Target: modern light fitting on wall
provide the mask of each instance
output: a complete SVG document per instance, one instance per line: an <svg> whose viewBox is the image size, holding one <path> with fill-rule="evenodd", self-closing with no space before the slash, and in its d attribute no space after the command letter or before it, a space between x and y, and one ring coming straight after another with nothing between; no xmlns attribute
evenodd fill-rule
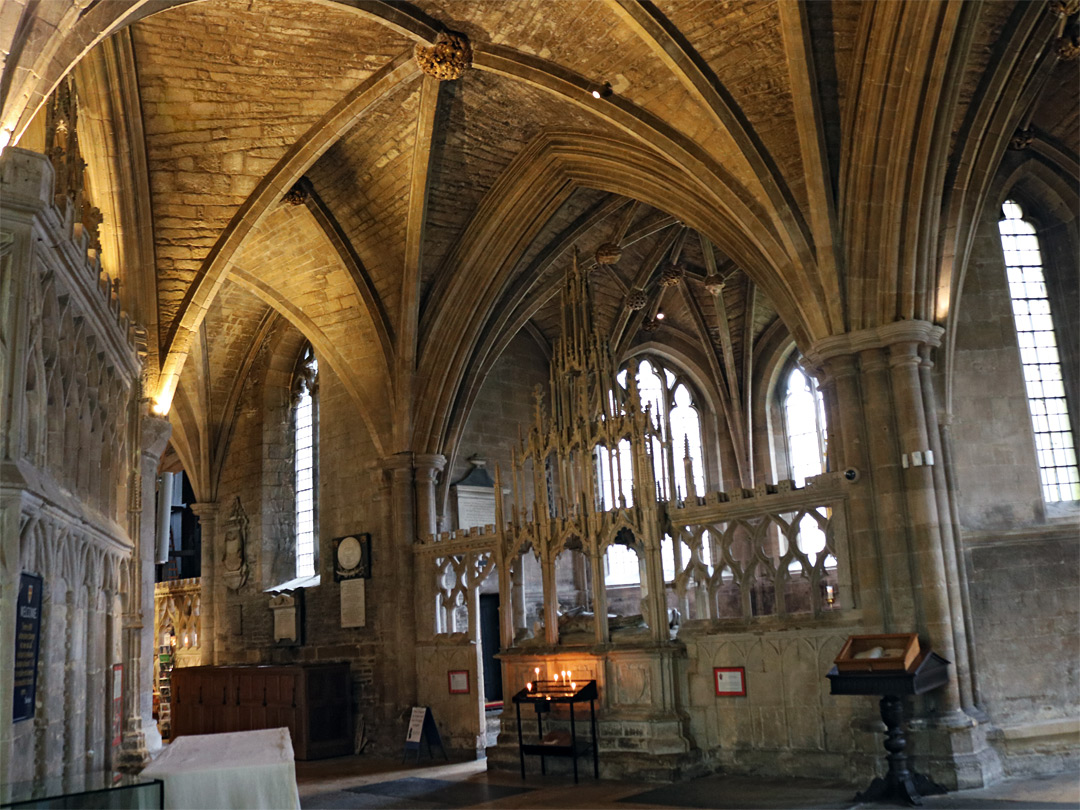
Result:
<svg viewBox="0 0 1080 810"><path fill-rule="evenodd" d="M603 85L594 88L591 92L592 96L596 99L606 98L612 95L613 90L610 82L604 82Z"/></svg>

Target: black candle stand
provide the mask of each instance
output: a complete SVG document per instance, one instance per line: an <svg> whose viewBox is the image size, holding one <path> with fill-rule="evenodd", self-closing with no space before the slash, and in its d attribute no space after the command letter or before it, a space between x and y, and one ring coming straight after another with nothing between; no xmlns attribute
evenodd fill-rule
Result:
<svg viewBox="0 0 1080 810"><path fill-rule="evenodd" d="M598 778L598 755L595 704L598 694L595 679L573 686L563 681L538 681L532 684L532 689L522 689L512 697L516 710L521 776L525 779L525 755L539 755L541 759L541 773L546 775L546 756L570 757L573 763L574 781L578 782L578 757L591 753L594 767L594 778ZM556 739L544 740L543 716L550 713L553 704L565 704L569 705L570 745L562 744ZM589 701L590 715L591 741L578 743L574 708L575 704ZM521 704L533 704L537 719L537 742L525 743L522 726Z"/></svg>
<svg viewBox="0 0 1080 810"><path fill-rule="evenodd" d="M947 793L945 789L926 776L909 770L903 726L904 720L903 695L919 695L948 683L948 661L930 651L916 659L909 670L862 672L841 672L834 666L827 675L831 683L831 694L844 695L881 695L880 705L881 717L886 726L885 746L889 768L885 778L875 777L868 788L854 796L857 803L899 799L920 807L923 796Z"/></svg>

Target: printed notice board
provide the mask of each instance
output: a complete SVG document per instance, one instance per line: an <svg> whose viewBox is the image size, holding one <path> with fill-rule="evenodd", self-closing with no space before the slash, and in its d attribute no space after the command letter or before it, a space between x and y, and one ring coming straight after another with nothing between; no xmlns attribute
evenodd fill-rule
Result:
<svg viewBox="0 0 1080 810"><path fill-rule="evenodd" d="M13 695L13 722L31 719L35 714L36 681L39 650L43 585L43 577L22 572L16 610L16 630Z"/></svg>

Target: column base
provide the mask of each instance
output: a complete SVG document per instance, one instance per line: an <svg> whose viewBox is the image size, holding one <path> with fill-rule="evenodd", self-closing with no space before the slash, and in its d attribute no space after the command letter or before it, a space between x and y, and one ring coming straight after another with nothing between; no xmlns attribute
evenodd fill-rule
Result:
<svg viewBox="0 0 1080 810"><path fill-rule="evenodd" d="M115 770L129 774L138 774L150 760L150 753L147 748L141 731L125 735L118 757Z"/></svg>
<svg viewBox="0 0 1080 810"><path fill-rule="evenodd" d="M155 720L148 724L144 723L138 731L125 734L119 754L116 769L124 773L138 774L164 745Z"/></svg>
<svg viewBox="0 0 1080 810"><path fill-rule="evenodd" d="M909 725L913 753L922 769L933 775L934 779L949 790L982 788L1001 780L1005 773L998 753L991 745L988 738L991 726L978 721L960 710L938 718L912 720Z"/></svg>

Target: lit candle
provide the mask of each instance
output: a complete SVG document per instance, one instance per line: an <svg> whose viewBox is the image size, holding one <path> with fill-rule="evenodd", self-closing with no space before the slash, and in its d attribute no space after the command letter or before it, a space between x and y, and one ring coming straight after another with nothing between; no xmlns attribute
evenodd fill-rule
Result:
<svg viewBox="0 0 1080 810"><path fill-rule="evenodd" d="M539 681L539 677L540 671L539 667L534 668L534 670L536 676L536 680Z"/></svg>
<svg viewBox="0 0 1080 810"><path fill-rule="evenodd" d="M558 682L559 678L559 674L555 674L554 679L556 683Z"/></svg>
<svg viewBox="0 0 1080 810"><path fill-rule="evenodd" d="M567 673L567 678L573 679L572 678L572 672L568 670Z"/></svg>
<svg viewBox="0 0 1080 810"><path fill-rule="evenodd" d="M532 682L527 682L526 686L527 690L527 691L531 692L533 687L533 686Z"/></svg>
<svg viewBox="0 0 1080 810"><path fill-rule="evenodd" d="M575 682L571 682L571 689L574 691L576 691L576 684Z"/></svg>

